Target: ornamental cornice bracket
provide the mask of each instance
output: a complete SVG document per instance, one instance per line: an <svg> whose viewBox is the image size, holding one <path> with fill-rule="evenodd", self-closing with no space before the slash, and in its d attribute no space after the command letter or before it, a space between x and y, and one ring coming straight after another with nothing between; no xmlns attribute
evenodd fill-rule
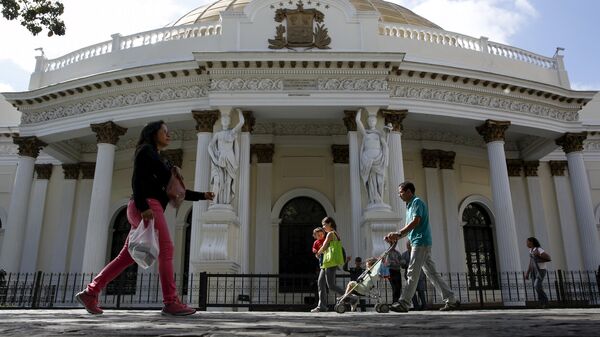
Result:
<svg viewBox="0 0 600 337"><path fill-rule="evenodd" d="M333 158L333 162L335 163L348 164L349 162L349 145L339 145L335 144L331 146L331 147Z"/></svg>
<svg viewBox="0 0 600 337"><path fill-rule="evenodd" d="M196 130L199 132L213 132L213 128L220 115L219 110L200 110L196 111L192 111L193 118L196 122Z"/></svg>
<svg viewBox="0 0 600 337"><path fill-rule="evenodd" d="M481 125L476 128L477 132L483 137L485 142L488 143L495 141L505 141L505 133L508 128L512 123L509 121L497 121L488 119Z"/></svg>
<svg viewBox="0 0 600 337"><path fill-rule="evenodd" d="M393 128L392 131L401 132L403 131L403 121L406 117L408 113L408 110L398 110L384 109L380 109L379 111L384 117L384 121L385 125L389 125L391 124Z"/></svg>
<svg viewBox="0 0 600 337"><path fill-rule="evenodd" d="M506 160L508 175L510 177L520 177L521 175L521 171L524 165L523 160L517 159L508 159Z"/></svg>
<svg viewBox="0 0 600 337"><path fill-rule="evenodd" d="M34 164L34 169L37 175L37 179L44 180L49 180L51 176L53 168L53 164Z"/></svg>
<svg viewBox="0 0 600 337"><path fill-rule="evenodd" d="M77 164L62 164L63 171L65 180L75 180L79 178L80 170L80 164L76 163Z"/></svg>
<svg viewBox="0 0 600 337"><path fill-rule="evenodd" d="M18 145L18 152L20 156L25 156L33 158L37 158L41 149L49 144L42 141L35 136L29 136L23 137L17 136L12 139L14 144Z"/></svg>
<svg viewBox="0 0 600 337"><path fill-rule="evenodd" d="M568 162L566 161L549 161L548 163L550 167L552 177L553 176L563 176L565 175L565 171L568 167Z"/></svg>
<svg viewBox="0 0 600 337"><path fill-rule="evenodd" d="M422 149L421 154L421 156L423 168L436 168L438 167L439 157L439 150Z"/></svg>
<svg viewBox="0 0 600 337"><path fill-rule="evenodd" d="M454 161L455 163L456 152L452 151L445 151L439 150L440 169L447 169L451 170L453 169Z"/></svg>
<svg viewBox="0 0 600 337"><path fill-rule="evenodd" d="M555 141L556 144L562 147L563 151L567 154L573 152L583 151L584 147L583 143L587 137L587 132L582 132L580 133L566 133Z"/></svg>
<svg viewBox="0 0 600 337"><path fill-rule="evenodd" d="M120 136L124 135L128 129L118 125L111 121L108 121L103 123L90 124L92 131L96 133L97 144L103 143L115 145L119 140Z"/></svg>
<svg viewBox="0 0 600 337"><path fill-rule="evenodd" d="M355 119L357 112L356 110L344 110L344 114L345 116L343 119L345 126L346 127L348 132L355 131L357 131L357 125Z"/></svg>
<svg viewBox="0 0 600 337"><path fill-rule="evenodd" d="M245 121L243 126L242 127L242 132L247 132L252 133L253 131L256 120L254 116L252 111L243 110L245 111L243 111L244 121Z"/></svg>
<svg viewBox="0 0 600 337"><path fill-rule="evenodd" d="M538 173L539 161L524 161L523 167L524 167L525 176L527 177L538 176Z"/></svg>
<svg viewBox="0 0 600 337"><path fill-rule="evenodd" d="M272 163L273 159L274 151L274 144L252 144L251 147L251 153L255 153L257 156L257 162L260 163Z"/></svg>

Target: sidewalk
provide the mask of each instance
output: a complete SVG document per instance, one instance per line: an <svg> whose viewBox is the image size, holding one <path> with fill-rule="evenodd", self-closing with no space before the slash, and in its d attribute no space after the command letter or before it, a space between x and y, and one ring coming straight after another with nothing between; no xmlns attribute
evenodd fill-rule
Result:
<svg viewBox="0 0 600 337"><path fill-rule="evenodd" d="M520 336L600 336L600 309L495 310L482 310L445 312L433 311L379 314L374 312L337 314L332 312L318 314L285 312L200 312L192 316L176 318L161 316L159 311L124 310L107 310L104 315L96 316L89 315L82 309L56 310L0 310L0 336L173 336L362 336Z"/></svg>

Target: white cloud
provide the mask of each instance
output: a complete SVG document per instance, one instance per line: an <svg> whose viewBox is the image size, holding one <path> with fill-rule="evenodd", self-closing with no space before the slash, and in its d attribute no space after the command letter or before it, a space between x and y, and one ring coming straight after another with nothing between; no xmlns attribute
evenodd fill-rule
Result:
<svg viewBox="0 0 600 337"><path fill-rule="evenodd" d="M10 92L15 91L13 87L9 84L8 83L4 83L0 82L0 93L5 92Z"/></svg>
<svg viewBox="0 0 600 337"><path fill-rule="evenodd" d="M586 83L572 82L570 87L574 90L589 91L596 91L600 90L600 82L594 83Z"/></svg>

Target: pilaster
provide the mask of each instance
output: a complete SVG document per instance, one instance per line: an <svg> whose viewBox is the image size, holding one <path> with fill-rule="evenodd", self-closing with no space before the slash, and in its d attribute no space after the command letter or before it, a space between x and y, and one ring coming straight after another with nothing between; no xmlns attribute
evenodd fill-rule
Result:
<svg viewBox="0 0 600 337"><path fill-rule="evenodd" d="M252 152L256 154L258 160L256 166L256 216L255 255L254 272L266 274L278 272L277 267L274 260L275 252L273 243L278 241L278 237L275 235L271 222L272 186L272 166L274 151L274 144L252 144Z"/></svg>

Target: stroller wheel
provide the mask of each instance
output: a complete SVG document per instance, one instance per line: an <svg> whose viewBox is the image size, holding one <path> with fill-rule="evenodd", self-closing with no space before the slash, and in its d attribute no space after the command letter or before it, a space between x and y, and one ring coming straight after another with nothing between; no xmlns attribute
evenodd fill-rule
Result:
<svg viewBox="0 0 600 337"><path fill-rule="evenodd" d="M384 303L383 304L379 304L379 311L377 312L382 313L388 313L390 309L389 310L389 305Z"/></svg>
<svg viewBox="0 0 600 337"><path fill-rule="evenodd" d="M337 313L342 314L346 312L346 305L343 303L339 303L334 306L334 309Z"/></svg>

